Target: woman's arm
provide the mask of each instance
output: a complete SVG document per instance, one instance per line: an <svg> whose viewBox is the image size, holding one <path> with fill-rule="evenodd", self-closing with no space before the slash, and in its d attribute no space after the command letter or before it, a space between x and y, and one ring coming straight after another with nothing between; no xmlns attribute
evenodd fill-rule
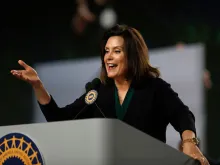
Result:
<svg viewBox="0 0 220 165"><path fill-rule="evenodd" d="M156 81L157 94L157 98L160 100L158 102L161 104L164 109L166 116L168 119L170 123L174 128L174 129L180 133L181 138L184 131L188 130L193 132L195 135L196 137L195 118L193 114L189 109L188 106L185 105L178 96L178 94L171 88L170 84L159 78Z"/></svg>
<svg viewBox="0 0 220 165"><path fill-rule="evenodd" d="M33 89L36 97L39 103L43 105L48 104L50 102L51 98L49 94L45 88L42 82L39 80L37 84L36 82L34 86L33 84Z"/></svg>
<svg viewBox="0 0 220 165"><path fill-rule="evenodd" d="M74 102L63 107L59 107L56 103L52 96L50 94L50 102L47 104L41 104L39 101L38 103L43 114L48 122L55 121L59 121L77 119L87 118L91 117L91 115L92 111L86 111L87 105L84 101L85 94L79 98L74 101Z"/></svg>
<svg viewBox="0 0 220 165"><path fill-rule="evenodd" d="M198 159L202 165L209 165L208 161L207 160L203 155L200 150L197 146L196 132L195 123L195 118L193 114L189 109L181 100L176 92L174 92L170 85L163 80L161 79L157 79L157 86L158 88L157 93L158 97L159 95L160 101L166 111L166 113L171 124L175 129L175 130L179 132L182 140L183 153L184 153L194 158L194 159Z"/></svg>

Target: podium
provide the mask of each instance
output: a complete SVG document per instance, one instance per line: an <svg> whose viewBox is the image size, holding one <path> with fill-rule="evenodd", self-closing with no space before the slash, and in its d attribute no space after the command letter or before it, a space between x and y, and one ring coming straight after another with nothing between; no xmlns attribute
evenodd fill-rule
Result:
<svg viewBox="0 0 220 165"><path fill-rule="evenodd" d="M140 131L116 119L82 119L78 120L57 122L30 124L22 125L4 126L0 127L0 138L2 138L1 142L2 150L0 147L0 159L7 147L3 147L3 140L5 145L6 145L5 141L10 142L4 136L11 133L19 133L28 137L33 141L30 145L34 142L41 154L44 163L40 165L199 165L200 163L186 155ZM19 142L18 142L16 146L14 142L14 148L21 149ZM8 147L13 149L13 140ZM27 145L23 147L23 151L28 146ZM16 139L13 134L12 139ZM17 141L21 141L21 140L17 137ZM10 153L16 153L15 151ZM11 160L5 160L9 162Z"/></svg>

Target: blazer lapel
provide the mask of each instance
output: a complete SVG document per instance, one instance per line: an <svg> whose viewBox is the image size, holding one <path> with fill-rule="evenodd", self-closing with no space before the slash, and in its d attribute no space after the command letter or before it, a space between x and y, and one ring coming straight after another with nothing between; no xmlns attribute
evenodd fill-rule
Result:
<svg viewBox="0 0 220 165"><path fill-rule="evenodd" d="M149 79L145 79L147 80L143 80L140 84L131 84L131 87L134 88L134 92L126 113L124 118L123 121L125 121L127 123L132 124L132 125L137 123L137 121L141 120L143 117L144 114L145 116L149 113L148 109L152 109L147 107L152 105L150 100L152 99L152 91L150 88L149 81L146 81ZM144 105L146 106L143 106ZM146 108L143 108L144 107Z"/></svg>
<svg viewBox="0 0 220 165"><path fill-rule="evenodd" d="M130 119L131 115L133 117L136 117L134 116L138 113L137 112L135 108L137 104L138 94L139 96L138 91L134 90L134 92L130 102L128 106L127 111L124 117L123 121L131 120Z"/></svg>
<svg viewBox="0 0 220 165"><path fill-rule="evenodd" d="M106 117L109 118L116 118L115 104L114 95L114 86L106 86L102 85L99 90L99 95L97 100L97 104L103 112Z"/></svg>

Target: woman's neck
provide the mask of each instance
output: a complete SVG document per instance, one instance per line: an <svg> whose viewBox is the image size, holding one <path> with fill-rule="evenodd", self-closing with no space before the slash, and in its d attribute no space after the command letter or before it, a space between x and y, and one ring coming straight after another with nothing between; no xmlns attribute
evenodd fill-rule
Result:
<svg viewBox="0 0 220 165"><path fill-rule="evenodd" d="M128 90L130 86L131 83L132 82L125 79L115 79L114 81L116 86L118 90Z"/></svg>

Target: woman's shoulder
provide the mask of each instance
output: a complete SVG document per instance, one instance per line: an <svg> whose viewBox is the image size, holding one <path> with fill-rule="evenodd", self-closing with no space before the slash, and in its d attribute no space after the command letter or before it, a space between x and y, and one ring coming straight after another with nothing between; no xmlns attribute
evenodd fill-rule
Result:
<svg viewBox="0 0 220 165"><path fill-rule="evenodd" d="M150 86L154 88L167 87L171 86L170 85L167 81L160 77L144 77L141 82L141 84L140 82L141 86Z"/></svg>
<svg viewBox="0 0 220 165"><path fill-rule="evenodd" d="M158 86L170 86L169 82L168 82L160 77L156 77L158 78L154 78L154 83Z"/></svg>

